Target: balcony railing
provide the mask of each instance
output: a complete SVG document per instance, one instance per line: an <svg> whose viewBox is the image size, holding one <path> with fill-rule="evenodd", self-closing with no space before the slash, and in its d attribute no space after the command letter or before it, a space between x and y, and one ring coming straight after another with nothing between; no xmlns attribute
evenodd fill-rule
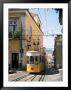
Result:
<svg viewBox="0 0 71 90"><path fill-rule="evenodd" d="M20 38L22 34L21 35L21 31L18 31L14 33L14 38Z"/></svg>
<svg viewBox="0 0 71 90"><path fill-rule="evenodd" d="M21 31L12 32L10 31L8 35L9 35L9 38L15 39L16 38L21 39L25 39L25 35L22 34Z"/></svg>
<svg viewBox="0 0 71 90"><path fill-rule="evenodd" d="M11 38L13 37L13 33L11 32L10 31L8 35L10 39Z"/></svg>

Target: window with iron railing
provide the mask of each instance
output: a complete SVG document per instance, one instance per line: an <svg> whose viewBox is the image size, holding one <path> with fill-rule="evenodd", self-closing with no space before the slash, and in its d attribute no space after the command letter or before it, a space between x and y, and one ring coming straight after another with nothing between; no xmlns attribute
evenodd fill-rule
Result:
<svg viewBox="0 0 71 90"><path fill-rule="evenodd" d="M19 30L15 32L13 32L9 31L9 38L20 38L21 36L21 31Z"/></svg>
<svg viewBox="0 0 71 90"><path fill-rule="evenodd" d="M23 32L22 25L18 25L17 23L19 22L16 20L9 20L9 34L8 32L9 38L18 38L25 39L25 35L23 35L23 33L22 30Z"/></svg>
<svg viewBox="0 0 71 90"><path fill-rule="evenodd" d="M9 31L16 31L17 29L17 20L9 20Z"/></svg>
<svg viewBox="0 0 71 90"><path fill-rule="evenodd" d="M9 32L9 38L12 38L13 37L15 32L16 32L17 28L17 20L9 20L9 28L8 26Z"/></svg>

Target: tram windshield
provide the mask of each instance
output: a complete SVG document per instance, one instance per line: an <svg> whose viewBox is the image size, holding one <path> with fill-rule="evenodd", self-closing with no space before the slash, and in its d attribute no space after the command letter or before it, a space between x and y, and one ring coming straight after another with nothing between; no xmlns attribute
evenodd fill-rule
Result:
<svg viewBox="0 0 71 90"><path fill-rule="evenodd" d="M35 56L35 64L38 64L38 56Z"/></svg>
<svg viewBox="0 0 71 90"><path fill-rule="evenodd" d="M32 56L30 56L30 64L34 64L34 57Z"/></svg>

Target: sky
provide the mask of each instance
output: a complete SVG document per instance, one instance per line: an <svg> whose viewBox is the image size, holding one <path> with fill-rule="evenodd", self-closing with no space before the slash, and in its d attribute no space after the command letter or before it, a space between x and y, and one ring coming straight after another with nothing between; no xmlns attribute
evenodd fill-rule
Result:
<svg viewBox="0 0 71 90"><path fill-rule="evenodd" d="M62 27L59 23L59 18L58 20L59 14L60 13L56 13L56 11L54 9L50 8L35 8L30 10L33 11L35 13L37 13L40 19L41 23L41 28L44 34L43 39L43 46L47 48L48 49L54 49L54 42L55 44L54 40L55 36L47 36L45 35L56 34L61 34L61 29Z"/></svg>

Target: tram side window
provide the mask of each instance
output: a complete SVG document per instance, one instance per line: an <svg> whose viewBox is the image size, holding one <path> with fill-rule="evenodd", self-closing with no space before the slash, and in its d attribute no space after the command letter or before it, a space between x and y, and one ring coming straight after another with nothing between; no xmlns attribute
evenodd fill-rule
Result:
<svg viewBox="0 0 71 90"><path fill-rule="evenodd" d="M35 64L38 64L38 56L35 56Z"/></svg>
<svg viewBox="0 0 71 90"><path fill-rule="evenodd" d="M34 57L32 56L30 56L30 64L34 64Z"/></svg>
<svg viewBox="0 0 71 90"><path fill-rule="evenodd" d="M39 59L39 63L42 63L42 57L40 55Z"/></svg>
<svg viewBox="0 0 71 90"><path fill-rule="evenodd" d="M44 58L45 57L41 56L41 63L44 63Z"/></svg>

